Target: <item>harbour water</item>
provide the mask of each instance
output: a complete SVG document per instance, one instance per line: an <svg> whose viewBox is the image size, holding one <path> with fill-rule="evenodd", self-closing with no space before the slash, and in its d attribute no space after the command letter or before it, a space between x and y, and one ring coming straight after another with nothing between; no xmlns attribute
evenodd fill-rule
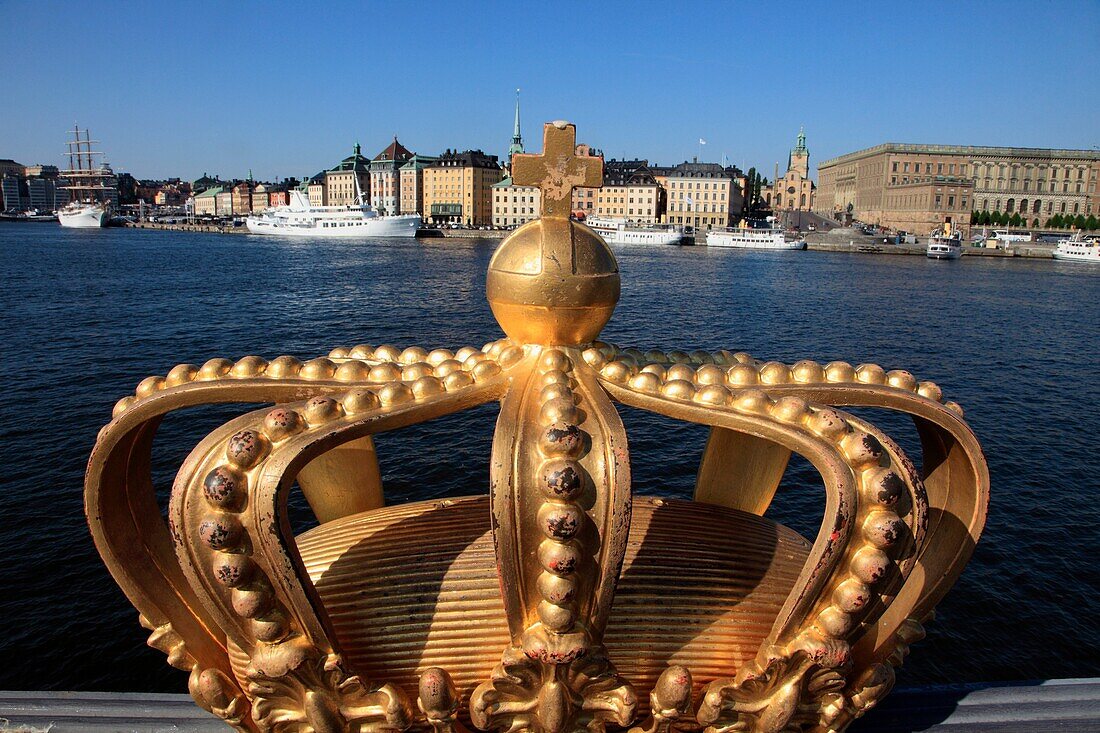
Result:
<svg viewBox="0 0 1100 733"><path fill-rule="evenodd" d="M88 454L115 401L146 376L216 356L292 354L303 359L356 343L459 347L500 337L483 295L486 266L498 241L468 240L290 242L272 238L126 230L66 230L50 225L0 224L4 405L0 430L3 464L0 498L0 689L185 691L185 677L144 644L147 633L97 557L82 510L83 471ZM950 261L809 252L760 253L667 247L619 249L624 295L603 339L628 347L744 350L761 359L872 362L935 381L963 407L987 454L993 480L989 522L974 557L899 676L899 684L1100 676L1100 572L1099 450L1100 268L1070 263L974 258ZM393 502L486 492L494 408L488 407L377 439L388 498ZM707 431L625 410L636 493L689 497ZM217 407L166 418L156 441L156 479L163 500L178 465L198 440L241 408ZM770 515L808 535L816 533L824 493L807 463L794 461ZM912 425L889 415L862 412L892 433L919 459Z"/></svg>

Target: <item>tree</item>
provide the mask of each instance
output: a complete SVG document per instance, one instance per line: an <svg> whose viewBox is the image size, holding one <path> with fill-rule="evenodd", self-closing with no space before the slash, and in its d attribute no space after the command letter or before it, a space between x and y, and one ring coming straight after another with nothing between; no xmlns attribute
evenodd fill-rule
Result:
<svg viewBox="0 0 1100 733"><path fill-rule="evenodd" d="M997 226L1005 224L1006 220L1004 215L999 211L994 211L991 215L991 224Z"/></svg>
<svg viewBox="0 0 1100 733"><path fill-rule="evenodd" d="M978 223L979 216L979 212L973 210L970 215L970 225L974 225Z"/></svg>
<svg viewBox="0 0 1100 733"><path fill-rule="evenodd" d="M1084 228L1091 231L1100 228L1100 223L1095 215L1090 215L1086 220Z"/></svg>
<svg viewBox="0 0 1100 733"><path fill-rule="evenodd" d="M991 215L989 211L983 210L980 214L978 223L983 226L987 226L991 224Z"/></svg>
<svg viewBox="0 0 1100 733"><path fill-rule="evenodd" d="M1024 221L1020 215L1019 212L1014 212L1009 221L1010 225L1014 227L1020 227Z"/></svg>
<svg viewBox="0 0 1100 733"><path fill-rule="evenodd" d="M1073 222L1073 226L1079 229L1085 229L1086 220L1083 214L1078 214L1075 218Z"/></svg>
<svg viewBox="0 0 1100 733"><path fill-rule="evenodd" d="M1032 224L1032 228L1039 228L1040 226L1040 222L1038 218L1037 217L1033 220Z"/></svg>
<svg viewBox="0 0 1100 733"><path fill-rule="evenodd" d="M757 194L755 184L756 171L755 167L750 167L746 175L746 191L744 192L745 206L747 210L752 210L756 208L756 198Z"/></svg>
<svg viewBox="0 0 1100 733"><path fill-rule="evenodd" d="M1047 221L1047 226L1054 228L1062 228L1064 224L1061 214L1057 213Z"/></svg>

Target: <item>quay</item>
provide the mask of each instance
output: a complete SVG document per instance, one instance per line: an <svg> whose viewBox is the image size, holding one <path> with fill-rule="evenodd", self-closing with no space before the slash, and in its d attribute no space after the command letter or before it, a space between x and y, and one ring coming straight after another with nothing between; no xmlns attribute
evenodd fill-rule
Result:
<svg viewBox="0 0 1100 733"><path fill-rule="evenodd" d="M849 728L852 733L1006 733L1024 730L1081 733L1095 731L1100 718L1100 679L1064 679L1058 680L930 686L898 689ZM188 694L69 692L0 692L0 731L7 733L105 733L123 730L144 733L168 731L192 731L198 733L217 733L228 730L224 722L196 706Z"/></svg>

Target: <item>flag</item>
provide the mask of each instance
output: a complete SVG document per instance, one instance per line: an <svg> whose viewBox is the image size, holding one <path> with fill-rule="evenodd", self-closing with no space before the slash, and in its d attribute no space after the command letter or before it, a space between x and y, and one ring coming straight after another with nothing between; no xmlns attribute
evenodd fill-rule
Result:
<svg viewBox="0 0 1100 733"><path fill-rule="evenodd" d="M708 143L702 138L699 138L699 143L700 145L704 145Z"/></svg>
<svg viewBox="0 0 1100 733"><path fill-rule="evenodd" d="M686 201L689 208L693 208L694 202L690 195L686 196Z"/></svg>

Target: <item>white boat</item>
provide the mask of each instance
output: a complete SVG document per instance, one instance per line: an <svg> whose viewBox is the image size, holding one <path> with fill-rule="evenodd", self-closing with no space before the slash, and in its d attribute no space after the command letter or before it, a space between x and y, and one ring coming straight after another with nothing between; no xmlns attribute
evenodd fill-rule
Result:
<svg viewBox="0 0 1100 733"><path fill-rule="evenodd" d="M803 238L789 239L781 228L756 228L749 226L747 221L743 221L740 227L722 228L707 232L706 239L707 246L746 249L775 250L806 250L807 244Z"/></svg>
<svg viewBox="0 0 1100 733"><path fill-rule="evenodd" d="M92 150L91 134L86 128L83 139L78 127L74 127L74 140L68 143L69 169L60 172L60 177L67 181L67 185L60 187L69 191L69 202L58 210L57 217L61 226L73 228L98 228L106 226L112 215L112 199L117 199L117 187L115 175L107 163L97 164L95 159L103 154Z"/></svg>
<svg viewBox="0 0 1100 733"><path fill-rule="evenodd" d="M1059 240L1052 253L1053 257L1060 260L1078 261L1100 263L1100 242L1094 241L1087 241L1082 239L1080 230L1071 237Z"/></svg>
<svg viewBox="0 0 1100 733"><path fill-rule="evenodd" d="M926 257L933 259L960 259L963 252L961 231L952 228L951 222L945 222L942 229L936 230L931 233L926 244Z"/></svg>
<svg viewBox="0 0 1100 733"><path fill-rule="evenodd" d="M682 226L672 225L635 225L622 218L589 217L583 222L591 229L596 232L609 244L673 245L682 243L684 236L684 230Z"/></svg>
<svg viewBox="0 0 1100 733"><path fill-rule="evenodd" d="M380 237L415 237L422 223L420 216L414 214L385 216L381 215L371 206L362 202L362 196L357 196L357 204L345 206L314 206L310 204L306 195L299 191L291 191L289 204L266 210L259 214L247 217L246 226L251 234L308 237L344 237L357 238Z"/></svg>

